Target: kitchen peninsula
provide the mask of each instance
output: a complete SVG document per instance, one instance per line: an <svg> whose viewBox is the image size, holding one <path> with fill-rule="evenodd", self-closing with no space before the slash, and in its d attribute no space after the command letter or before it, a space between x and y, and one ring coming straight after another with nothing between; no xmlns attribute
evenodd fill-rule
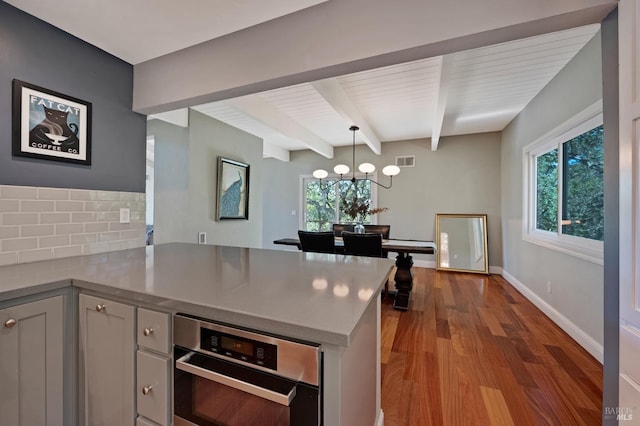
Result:
<svg viewBox="0 0 640 426"><path fill-rule="evenodd" d="M172 243L121 251L9 266L0 268L0 319L4 323L9 320L3 316L22 301L30 301L38 295L66 291L71 293L64 309L78 309L77 293L98 297L108 297L138 307L138 322L142 321L141 310L156 310L167 314L183 313L235 326L321 345L323 361L322 385L324 402L323 419L326 425L381 425L379 353L380 290L392 266L390 260L314 253L298 253L246 248ZM68 413L75 411L76 407L65 407L66 419L76 417ZM73 380L76 371L65 371L65 380ZM65 370L70 369L69 361L65 359Z"/></svg>

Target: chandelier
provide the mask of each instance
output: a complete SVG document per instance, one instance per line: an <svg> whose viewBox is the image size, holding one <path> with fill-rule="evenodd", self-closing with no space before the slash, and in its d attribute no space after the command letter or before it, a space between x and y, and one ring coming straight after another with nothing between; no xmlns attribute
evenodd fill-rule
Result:
<svg viewBox="0 0 640 426"><path fill-rule="evenodd" d="M389 176L389 186L376 182L368 176L376 170L375 166L370 163L363 163L358 166L358 170L365 175L364 179L357 179L355 175L355 132L359 130L359 127L353 125L348 129L353 132L352 153L352 168L344 164L339 164L334 167L334 172L339 175L341 181L348 180L355 184L357 180L367 180L383 188L387 189L391 188L393 176L399 174L400 170L398 166L394 165L388 165L383 168L382 172L385 176ZM323 169L318 169L313 172L313 176L321 181L328 176L328 172ZM352 173L351 177L344 177L351 171Z"/></svg>

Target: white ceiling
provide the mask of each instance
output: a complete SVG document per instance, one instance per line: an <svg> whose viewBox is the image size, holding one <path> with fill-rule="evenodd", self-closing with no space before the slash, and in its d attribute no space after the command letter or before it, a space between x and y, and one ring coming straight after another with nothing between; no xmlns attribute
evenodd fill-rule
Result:
<svg viewBox="0 0 640 426"><path fill-rule="evenodd" d="M437 57L370 70L320 81L308 83L193 107L199 111L264 139L266 154L287 161L290 150L309 149L331 158L332 147L351 144L352 136L348 129L352 123L362 128L356 138L357 143L366 143L379 154L381 142L427 138L433 138L432 148L436 150L439 136L501 131L549 82L592 37L600 29L598 24L573 29Z"/></svg>
<svg viewBox="0 0 640 426"><path fill-rule="evenodd" d="M350 145L352 136L348 129L351 124L358 124L357 143L366 143L376 154L381 152L381 142L432 138L432 149L437 149L440 136L486 132L502 130L599 30L599 24L583 27L432 58L371 70L193 107L197 110L263 139L265 156L288 161L290 151L310 149L331 159L334 146ZM164 0L111 0L107 2L80 0L5 0L11 4L64 30L130 63L135 64L321 3L327 0L270 0L267 8L262 0L183 0L179 2ZM186 120L186 114L173 112L154 116L173 122Z"/></svg>

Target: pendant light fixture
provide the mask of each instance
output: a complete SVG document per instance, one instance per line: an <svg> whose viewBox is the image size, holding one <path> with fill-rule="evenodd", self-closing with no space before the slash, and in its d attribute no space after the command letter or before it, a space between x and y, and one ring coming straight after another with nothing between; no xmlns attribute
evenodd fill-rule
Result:
<svg viewBox="0 0 640 426"><path fill-rule="evenodd" d="M359 127L353 125L348 129L353 132L352 153L352 168L344 164L339 164L334 167L334 172L339 175L341 181L348 180L354 183L358 180L367 180L383 188L387 189L391 188L393 176L399 174L400 170L398 166L392 165L387 165L382 169L382 173L387 176L389 176L389 186L376 182L368 176L376 170L375 166L370 163L363 163L358 166L358 170L365 175L364 179L357 179L355 175L355 132L359 130ZM318 169L313 172L314 177L321 180L328 177L328 172L323 169ZM350 170L352 174L351 178L344 176L349 174Z"/></svg>

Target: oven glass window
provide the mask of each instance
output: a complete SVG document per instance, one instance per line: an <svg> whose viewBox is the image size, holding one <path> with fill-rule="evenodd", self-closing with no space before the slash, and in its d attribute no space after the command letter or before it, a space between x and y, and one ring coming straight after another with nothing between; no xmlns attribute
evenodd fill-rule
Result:
<svg viewBox="0 0 640 426"><path fill-rule="evenodd" d="M241 426L290 425L289 407L261 398L252 395L199 377L193 377L193 415L199 418L216 425Z"/></svg>

